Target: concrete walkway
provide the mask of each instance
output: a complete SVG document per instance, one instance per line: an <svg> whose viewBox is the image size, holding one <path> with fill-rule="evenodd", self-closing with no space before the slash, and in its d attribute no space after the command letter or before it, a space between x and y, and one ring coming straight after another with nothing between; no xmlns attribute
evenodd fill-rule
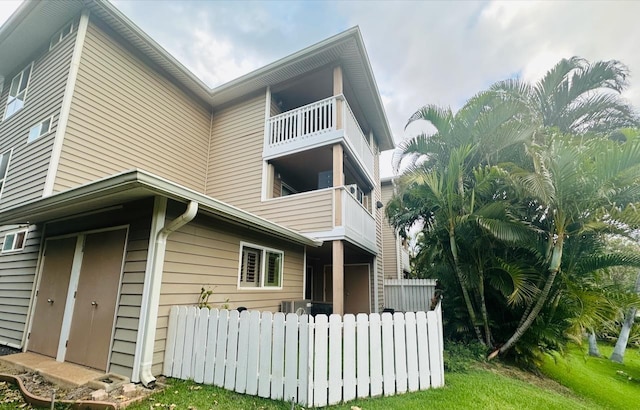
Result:
<svg viewBox="0 0 640 410"><path fill-rule="evenodd" d="M102 377L105 373L81 366L65 362L58 362L53 358L30 352L25 352L4 356L0 356L0 364L23 371L31 371L38 372L44 379L48 381L66 388L74 388L85 384L90 381Z"/></svg>

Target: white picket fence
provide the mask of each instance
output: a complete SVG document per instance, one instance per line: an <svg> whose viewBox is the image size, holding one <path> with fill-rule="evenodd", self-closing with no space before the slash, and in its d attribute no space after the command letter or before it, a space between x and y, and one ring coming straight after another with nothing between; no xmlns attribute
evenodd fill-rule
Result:
<svg viewBox="0 0 640 410"><path fill-rule="evenodd" d="M172 306L169 321L163 371L165 376L183 379L192 379L198 383L211 384L241 393L279 400L293 401L307 407L325 406L356 398L395 394L444 386L442 323L441 309L439 304L435 311L411 313L314 316L253 311L243 312L180 306Z"/></svg>
<svg viewBox="0 0 640 410"><path fill-rule="evenodd" d="M395 309L396 311L409 312L426 311L430 309L431 301L435 293L436 279L385 279L384 284L385 307Z"/></svg>

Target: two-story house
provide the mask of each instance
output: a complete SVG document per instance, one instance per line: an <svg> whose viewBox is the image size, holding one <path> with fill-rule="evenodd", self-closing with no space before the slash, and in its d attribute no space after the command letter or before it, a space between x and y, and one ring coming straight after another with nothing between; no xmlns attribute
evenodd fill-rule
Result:
<svg viewBox="0 0 640 410"><path fill-rule="evenodd" d="M197 304L201 289L214 290L209 302L216 306L279 311L282 301L306 299L336 313L378 311L383 304L382 218L378 153L394 145L359 29L353 28L214 89L210 89L106 0L51 1L26 1L0 29L0 343L65 361L128 376L134 381L151 382L161 370L169 307L176 304Z"/></svg>

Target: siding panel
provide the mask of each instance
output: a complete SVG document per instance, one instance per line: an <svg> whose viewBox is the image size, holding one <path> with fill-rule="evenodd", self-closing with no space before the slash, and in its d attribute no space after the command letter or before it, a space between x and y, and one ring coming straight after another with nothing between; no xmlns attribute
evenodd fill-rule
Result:
<svg viewBox="0 0 640 410"><path fill-rule="evenodd" d="M209 302L212 307L220 307L227 305L232 309L242 306L254 310L278 311L282 300L300 299L302 294L304 252L302 247L289 244L252 233L214 219L199 216L195 221L181 228L168 238L157 323L153 373L159 374L162 366L169 310L172 305L196 305L202 287L214 290ZM237 288L241 240L277 249L284 251L284 265L283 286L282 290L246 290Z"/></svg>
<svg viewBox="0 0 640 410"><path fill-rule="evenodd" d="M89 25L82 56L54 190L58 192L90 181L133 168L140 168L169 179L192 189L203 192L209 139L210 117L209 109L186 94L162 75L151 68L121 45L92 21Z"/></svg>
<svg viewBox="0 0 640 410"><path fill-rule="evenodd" d="M398 253L399 249L397 239L394 230L389 224L387 219L383 217L382 226L382 237L383 241L382 245L383 263L384 277L390 279L397 279L399 274L399 257ZM393 185L390 180L382 185L381 196L383 204L386 206L393 195Z"/></svg>
<svg viewBox="0 0 640 410"><path fill-rule="evenodd" d="M33 225L29 227L25 249L19 252L0 254L0 286L3 294L0 298L0 345L9 345L14 347L21 348L24 333L26 329L28 309L35 279L41 240L41 227ZM16 230L17 226L5 226L0 228L0 240L3 246L7 232L12 232Z"/></svg>
<svg viewBox="0 0 640 410"><path fill-rule="evenodd" d="M14 149L4 190L0 199L0 210L34 199L39 198L42 194L48 168L54 137L57 127L61 105L65 89L75 42L76 33L75 31L52 50L45 49L40 51L34 62L25 105L21 110L0 124L0 153L12 148ZM31 127L53 115L53 121L50 133L27 145L27 137ZM8 76L0 94L0 119L4 117L10 84L13 76Z"/></svg>
<svg viewBox="0 0 640 410"><path fill-rule="evenodd" d="M260 214L261 205L262 173L262 151L264 134L265 98L264 94L252 98L214 113L213 118L212 133L213 137L209 161L206 194L256 214Z"/></svg>

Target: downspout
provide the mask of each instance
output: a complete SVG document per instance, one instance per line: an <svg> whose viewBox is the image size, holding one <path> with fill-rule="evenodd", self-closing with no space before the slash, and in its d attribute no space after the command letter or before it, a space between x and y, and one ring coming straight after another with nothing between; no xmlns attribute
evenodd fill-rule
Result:
<svg viewBox="0 0 640 410"><path fill-rule="evenodd" d="M149 387L154 385L156 380L152 373L153 354L158 313L158 309L167 239L169 235L194 219L198 210L198 203L192 200L188 205L186 211L162 229L157 235L155 243L155 251L153 257L150 281L150 288L149 299L144 331L142 354L142 359L140 367L140 380L145 387Z"/></svg>

